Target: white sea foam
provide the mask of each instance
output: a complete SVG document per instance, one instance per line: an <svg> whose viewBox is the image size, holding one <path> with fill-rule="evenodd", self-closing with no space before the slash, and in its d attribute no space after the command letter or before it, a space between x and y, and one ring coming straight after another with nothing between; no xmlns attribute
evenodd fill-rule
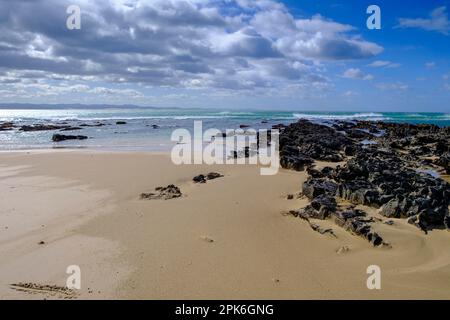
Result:
<svg viewBox="0 0 450 320"><path fill-rule="evenodd" d="M317 114L293 113L294 117L297 118L325 120L343 120L356 119L379 120L385 120L389 119L389 118L380 113L365 113L343 114Z"/></svg>

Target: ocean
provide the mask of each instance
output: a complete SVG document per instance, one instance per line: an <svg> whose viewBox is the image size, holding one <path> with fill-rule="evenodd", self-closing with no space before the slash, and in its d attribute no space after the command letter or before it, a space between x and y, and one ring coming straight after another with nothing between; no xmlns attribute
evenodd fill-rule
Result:
<svg viewBox="0 0 450 320"><path fill-rule="evenodd" d="M17 125L50 124L65 124L73 126L88 125L94 125L100 122L106 124L100 127L90 126L83 126L82 130L62 132L54 131L42 131L24 132L16 130L0 131L0 150L21 150L59 148L63 147L72 148L86 148L106 150L143 151L167 151L175 144L170 141L171 133L177 128L185 128L192 131L194 121L201 120L203 125L203 129L214 128L221 130L237 128L241 125L247 125L255 129L270 128L275 124L288 124L303 118L325 123L329 123L335 120L363 120L435 124L439 126L450 126L450 113L404 113L358 112L311 112L289 111L224 111L173 109L122 109L62 109L42 110L4 109L0 110L0 122L12 122ZM76 140L54 143L50 140L54 133L77 135L87 135L89 139L80 141ZM126 121L125 125L117 125L116 121Z"/></svg>

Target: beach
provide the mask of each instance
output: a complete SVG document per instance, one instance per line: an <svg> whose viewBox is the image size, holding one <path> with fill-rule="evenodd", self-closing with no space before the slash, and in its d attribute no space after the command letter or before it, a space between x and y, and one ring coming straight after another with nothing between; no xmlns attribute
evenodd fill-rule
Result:
<svg viewBox="0 0 450 320"><path fill-rule="evenodd" d="M358 205L372 216L380 218L372 227L390 243L390 247L374 247L366 240L348 232L328 220L311 220L322 228L333 228L335 236L315 232L306 222L286 213L305 206L309 200L303 197L287 200L288 194L298 194L307 176L307 172L282 169L274 176L262 176L257 165L191 165L175 166L166 152L112 152L89 150L31 150L0 152L0 299L317 299L450 299L450 254L448 247L450 236L447 230L434 229L426 234L403 219L393 219L393 225L387 225L377 209ZM140 200L140 194L171 184L178 186L182 193L181 197L169 200ZM66 286L66 268L77 264L81 270L81 289L68 292L57 288ZM369 290L367 286L367 267L378 265L382 271L381 290ZM202 184L193 183L192 177L216 171L224 176ZM336 163L318 162L317 167L336 166ZM19 284L34 283L33 289Z"/></svg>

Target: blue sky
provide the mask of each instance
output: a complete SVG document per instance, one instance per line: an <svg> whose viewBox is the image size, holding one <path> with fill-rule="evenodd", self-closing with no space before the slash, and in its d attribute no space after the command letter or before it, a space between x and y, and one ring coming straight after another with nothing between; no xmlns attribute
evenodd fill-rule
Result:
<svg viewBox="0 0 450 320"><path fill-rule="evenodd" d="M0 1L0 102L52 104L56 103L117 104L132 104L165 107L348 111L407 111L450 112L450 24L448 16L450 1L377 1L351 0L343 1L283 0L118 0L86 1L37 0L33 1ZM77 4L81 10L81 30L70 30L66 28L67 6ZM381 30L368 30L366 9L373 3L381 8Z"/></svg>

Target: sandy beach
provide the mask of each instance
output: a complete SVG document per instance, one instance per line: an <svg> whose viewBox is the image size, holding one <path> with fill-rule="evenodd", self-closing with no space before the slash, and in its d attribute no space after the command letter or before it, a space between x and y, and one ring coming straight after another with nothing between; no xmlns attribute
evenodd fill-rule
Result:
<svg viewBox="0 0 450 320"><path fill-rule="evenodd" d="M206 165L174 166L166 153L114 153L90 151L53 150L49 151L1 152L0 160L0 299L97 299L102 298L139 299L450 299L450 253L448 249L450 232L436 229L425 234L402 219L394 219L394 225L387 225L374 208L360 207L381 220L374 227L393 247L374 247L364 239L352 235L329 221L314 221L322 227L332 228L336 236L323 235L312 230L306 222L284 213L305 206L309 200L303 198L287 200L287 195L299 193L307 173L284 170L273 176L260 176L258 166L240 165ZM173 200L140 200L140 194L174 183L181 189L183 196ZM77 264L81 269L81 289L68 293L48 286L64 287L67 279L66 267ZM368 265L379 265L382 272L382 290L369 290L366 285ZM225 176L200 185L192 182L193 176L212 171L221 173ZM34 283L36 288L24 288L13 284Z"/></svg>

